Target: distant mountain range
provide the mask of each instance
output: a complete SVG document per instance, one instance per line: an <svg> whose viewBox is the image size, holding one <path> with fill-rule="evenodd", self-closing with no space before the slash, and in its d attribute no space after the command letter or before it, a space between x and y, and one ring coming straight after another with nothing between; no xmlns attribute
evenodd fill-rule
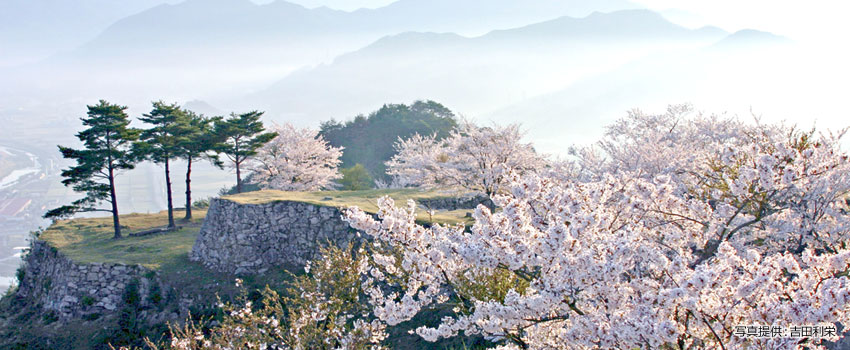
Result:
<svg viewBox="0 0 850 350"><path fill-rule="evenodd" d="M53 56L47 60L0 72L0 87L6 95L28 96L32 90L55 98L96 99L106 91L121 99L134 95L141 99L152 98L156 94L188 99L211 94L236 95L251 92L291 72L331 60L343 53L357 50L383 37L411 31L431 32L483 33L493 30L525 25L566 15L583 16L599 10L610 11L638 7L628 0L427 0L401 0L379 9L363 9L350 12L321 8L310 9L281 0L262 5L246 0L187 0L175 4L164 3L116 21L83 45ZM149 5L163 0L139 0ZM78 11L69 11L69 16L81 16ZM56 18L61 24L66 19Z"/></svg>
<svg viewBox="0 0 850 350"><path fill-rule="evenodd" d="M247 105L257 105L280 117L307 121L349 117L358 111L369 111L386 102L407 102L420 98L435 99L464 112L481 115L538 95L563 88L578 80L611 70L646 55L671 50L701 47L718 42L729 34L719 29L710 27L693 30L675 25L656 13L646 10L626 10L609 13L594 13L583 18L563 17L514 29L494 31L480 37L468 38L453 34L409 33L386 37L360 50L338 57L333 63L294 73L247 99Z"/></svg>
<svg viewBox="0 0 850 350"><path fill-rule="evenodd" d="M411 31L428 32L479 33L525 25L564 16L584 16L596 11L611 11L639 7L627 0L428 0L401 0L379 9L363 9L351 12L333 10L323 7L311 9L280 0L259 6L248 0L187 0L174 5L163 4L117 21L88 43L59 59L114 64L117 57L124 64L194 64L198 62L225 63L230 58L240 61L300 65L329 60L343 52L357 49L383 36Z"/></svg>
<svg viewBox="0 0 850 350"><path fill-rule="evenodd" d="M19 37L24 41L68 29L57 37L85 43L41 61L0 71L0 105L32 115L68 115L101 98L129 105L132 110L147 110L151 100L188 101L187 107L209 115L256 109L265 110L267 118L312 126L331 118L343 119L378 109L383 103L408 103L418 99L435 99L467 117L526 123L540 142L562 142L564 128L587 135L605 118L621 115L626 109L647 104L691 101L702 93L713 93L708 85L748 74L740 69L761 68L757 60L741 58L789 42L785 38L751 29L730 34L716 27L687 28L674 23L661 14L643 9L628 0L400 0L382 8L341 11L322 7L310 9L281 0L258 6L250 0L140 0L121 10L104 0L82 0L73 3L97 8L82 10L67 2L52 7L44 17L70 24L68 17L95 16L79 26L43 25L43 33ZM37 8L60 0L10 0L31 15L2 13L9 3L0 4L0 15L7 27L37 15Z"/></svg>

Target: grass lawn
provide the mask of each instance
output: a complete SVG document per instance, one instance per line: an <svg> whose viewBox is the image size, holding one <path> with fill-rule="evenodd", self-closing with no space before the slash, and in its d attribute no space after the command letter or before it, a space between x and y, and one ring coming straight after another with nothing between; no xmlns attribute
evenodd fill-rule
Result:
<svg viewBox="0 0 850 350"><path fill-rule="evenodd" d="M241 204L262 204L281 201L291 201L302 202L325 206L344 208L352 206L356 206L369 213L377 213L377 199L387 195L394 199L397 206L406 206L407 199L412 199L417 202L422 199L434 199L455 197L462 193L452 190L434 190L426 191L415 189L384 189L380 190L348 191L290 192L286 191L266 190L250 192L222 197ZM419 207L417 211L417 220L421 223L435 223L453 224L460 223L470 226L474 220L466 215L474 210L468 209L450 211L442 210L436 210L433 216L429 216L426 210Z"/></svg>
<svg viewBox="0 0 850 350"><path fill-rule="evenodd" d="M174 264L176 259L183 255L187 255L194 243L206 211L195 209L193 213L194 219L190 222L183 222L179 220L183 215L183 211L175 211L175 218L181 229L177 231L138 237L127 237L129 233L137 232L153 228L167 226L167 212L164 211L156 214L130 214L121 216L122 233L124 237L120 239L113 239L112 217L86 218L57 221L41 234L40 238L59 250L75 262L84 263L113 263L138 264L156 270L170 264Z"/></svg>

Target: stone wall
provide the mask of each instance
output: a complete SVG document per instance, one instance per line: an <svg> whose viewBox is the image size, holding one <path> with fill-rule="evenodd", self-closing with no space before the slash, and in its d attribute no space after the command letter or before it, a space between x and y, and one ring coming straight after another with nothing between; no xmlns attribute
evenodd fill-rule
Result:
<svg viewBox="0 0 850 350"><path fill-rule="evenodd" d="M209 268L226 273L245 274L262 273L274 267L298 268L318 256L320 246L330 243L340 247L358 238L357 234L342 218L342 213L338 208L314 205L300 202L282 201L263 204L240 204L224 199L212 199L205 219L190 256L191 260L199 261Z"/></svg>
<svg viewBox="0 0 850 350"><path fill-rule="evenodd" d="M430 199L420 199L416 201L417 206L424 209L443 210L474 209L480 204L487 206L491 206L492 202L489 198L482 194L471 193L460 197L446 197Z"/></svg>
<svg viewBox="0 0 850 350"><path fill-rule="evenodd" d="M162 290L155 273L141 266L120 264L81 264L73 262L47 243L36 239L31 245L29 253L24 261L23 277L16 295L26 298L48 312L52 311L61 319L78 318L96 314L108 314L122 307L124 293L130 283L138 283L141 302L144 303L150 300L151 290Z"/></svg>

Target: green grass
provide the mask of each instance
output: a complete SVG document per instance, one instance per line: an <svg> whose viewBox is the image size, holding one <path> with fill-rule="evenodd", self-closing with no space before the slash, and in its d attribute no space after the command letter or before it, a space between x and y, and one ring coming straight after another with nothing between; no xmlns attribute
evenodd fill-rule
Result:
<svg viewBox="0 0 850 350"><path fill-rule="evenodd" d="M138 237L127 237L131 233L168 225L166 211L155 214L130 214L121 216L122 233L126 237L119 239L113 239L113 229L111 217L64 220L54 223L39 236L74 261L80 263L113 263L138 264L151 269L157 270L169 265L180 264L180 256L187 256L193 245L200 229L200 225L207 211L194 209L193 214L195 218L190 222L177 222L183 228L177 231ZM182 212L174 212L177 218L182 217Z"/></svg>
<svg viewBox="0 0 850 350"><path fill-rule="evenodd" d="M412 199L417 202L423 199L433 199L455 197L459 195L458 191L452 190L434 190L426 191L415 189L383 189L381 190L347 191L290 192L286 191L266 190L250 192L222 197L241 204L264 204L274 202L288 201L301 202L324 206L329 206L341 208L356 206L369 213L377 213L377 199L387 195L395 200L396 206L406 206L407 199ZM434 215L430 216L425 209L420 208L417 209L417 221L421 223L433 223L454 224L461 223L469 226L474 220L465 216L473 210L469 209L449 211L443 210L436 210Z"/></svg>

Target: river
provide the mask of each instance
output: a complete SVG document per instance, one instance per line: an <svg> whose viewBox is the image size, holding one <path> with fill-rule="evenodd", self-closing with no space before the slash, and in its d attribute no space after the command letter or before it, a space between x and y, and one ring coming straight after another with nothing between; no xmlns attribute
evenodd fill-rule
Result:
<svg viewBox="0 0 850 350"><path fill-rule="evenodd" d="M37 174L41 171L42 167L38 160L38 157L31 153L25 151L4 146L0 146L0 151L12 157L19 157L22 155L30 158L31 165L26 167L14 170L9 174L0 179L0 190L6 189L11 187L25 176L33 174Z"/></svg>

